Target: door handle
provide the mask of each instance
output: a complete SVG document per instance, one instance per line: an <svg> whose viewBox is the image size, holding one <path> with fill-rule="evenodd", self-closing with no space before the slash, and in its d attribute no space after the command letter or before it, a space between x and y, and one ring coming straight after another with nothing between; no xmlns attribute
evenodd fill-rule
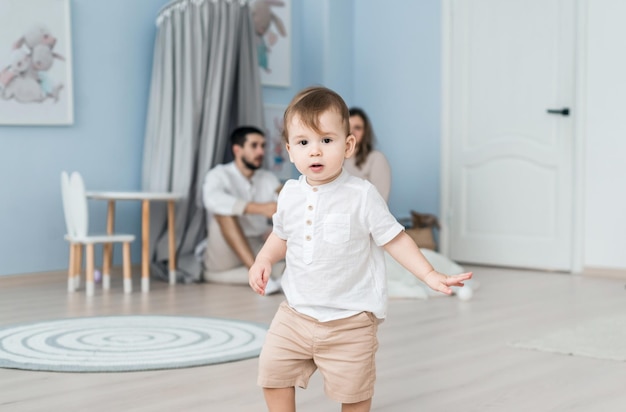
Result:
<svg viewBox="0 0 626 412"><path fill-rule="evenodd" d="M547 113L552 114L559 114L563 116L569 116L570 112L570 109L566 107L567 108L557 109L547 109Z"/></svg>

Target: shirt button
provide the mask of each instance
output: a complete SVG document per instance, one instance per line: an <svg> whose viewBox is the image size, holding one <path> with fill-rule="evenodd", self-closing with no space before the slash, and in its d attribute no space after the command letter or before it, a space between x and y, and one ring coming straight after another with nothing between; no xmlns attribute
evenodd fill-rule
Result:
<svg viewBox="0 0 626 412"><path fill-rule="evenodd" d="M313 187L312 191L313 189L313 192L318 192L318 188L317 187Z"/></svg>
<svg viewBox="0 0 626 412"><path fill-rule="evenodd" d="M310 204L307 208L309 209L307 210L313 210L313 206L311 205Z"/></svg>
<svg viewBox="0 0 626 412"><path fill-rule="evenodd" d="M311 224L312 226L312 221L310 220L308 220L307 219L306 224L310 226Z"/></svg>
<svg viewBox="0 0 626 412"><path fill-rule="evenodd" d="M307 235L306 238L307 241L309 241L313 238L309 235Z"/></svg>

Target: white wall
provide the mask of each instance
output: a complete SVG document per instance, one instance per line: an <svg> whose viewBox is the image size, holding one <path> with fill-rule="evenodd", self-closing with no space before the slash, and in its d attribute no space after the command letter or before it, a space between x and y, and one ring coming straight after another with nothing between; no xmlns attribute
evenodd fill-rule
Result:
<svg viewBox="0 0 626 412"><path fill-rule="evenodd" d="M584 266L588 267L617 268L626 269L626 184L626 123L623 119L626 115L626 27L624 20L626 13L626 0L588 0L587 24L588 31L587 40L588 60L587 69L587 120L585 160L585 173L584 190L585 194L584 257Z"/></svg>

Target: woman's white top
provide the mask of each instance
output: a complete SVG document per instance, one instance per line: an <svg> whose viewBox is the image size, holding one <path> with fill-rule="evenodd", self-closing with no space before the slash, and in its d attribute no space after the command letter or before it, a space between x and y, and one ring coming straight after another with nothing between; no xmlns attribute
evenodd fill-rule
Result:
<svg viewBox="0 0 626 412"><path fill-rule="evenodd" d="M355 160L355 156L345 160L344 165L344 169L353 175L369 181L374 185L386 202L388 201L391 187L391 171L390 166L385 156L381 151L373 150L368 156L365 162L361 166L360 168L356 166Z"/></svg>

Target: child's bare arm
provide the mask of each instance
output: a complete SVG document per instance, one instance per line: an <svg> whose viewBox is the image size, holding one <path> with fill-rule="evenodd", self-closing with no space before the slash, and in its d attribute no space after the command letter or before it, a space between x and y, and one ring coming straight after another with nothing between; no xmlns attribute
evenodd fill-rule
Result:
<svg viewBox="0 0 626 412"><path fill-rule="evenodd" d="M384 249L399 263L419 279L425 283L434 290L447 294L453 293L449 286L463 286L463 282L473 276L471 272L452 276L448 276L437 272L424 256L413 240L404 232L402 232L388 243L384 245Z"/></svg>
<svg viewBox="0 0 626 412"><path fill-rule="evenodd" d="M260 251L257 255L254 263L249 270L249 283L252 289L257 293L261 295L265 295L265 288L270 277L273 264L286 257L286 241L271 233Z"/></svg>

